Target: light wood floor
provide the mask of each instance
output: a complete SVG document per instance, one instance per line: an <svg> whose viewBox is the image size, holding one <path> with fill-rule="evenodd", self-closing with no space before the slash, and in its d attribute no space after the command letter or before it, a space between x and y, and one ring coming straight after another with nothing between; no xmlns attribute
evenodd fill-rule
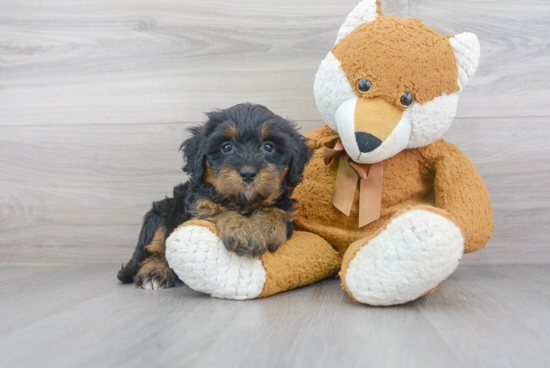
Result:
<svg viewBox="0 0 550 368"><path fill-rule="evenodd" d="M549 367L550 354L550 266L462 266L433 294L415 302L390 308L374 308L355 303L342 291L338 279L326 280L315 285L260 300L242 302L214 299L181 285L173 289L151 292L120 284L115 278L118 265L72 264L0 264L0 367L308 367L530 367Z"/></svg>

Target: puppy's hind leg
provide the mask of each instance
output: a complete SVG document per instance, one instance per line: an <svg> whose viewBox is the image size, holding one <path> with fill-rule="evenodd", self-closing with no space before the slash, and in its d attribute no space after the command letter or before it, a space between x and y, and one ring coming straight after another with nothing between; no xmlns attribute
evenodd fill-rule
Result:
<svg viewBox="0 0 550 368"><path fill-rule="evenodd" d="M163 217L152 208L144 217L143 223L135 250L131 259L118 273L117 278L124 283L132 283L141 263L151 254L144 248L150 244L156 231L163 223Z"/></svg>
<svg viewBox="0 0 550 368"><path fill-rule="evenodd" d="M153 264L163 263L164 257L164 242L166 234L166 228L163 226L166 218L173 208L173 199L166 199L161 201L154 203L153 208L145 215L137 246L131 259L118 273L117 278L124 283L130 283L135 282L138 286L142 286L142 280L148 280L159 279L163 281L156 283L165 287L172 287L175 276L166 264L167 270L160 271L163 267L153 267ZM170 276L162 277L159 276L171 273L173 277L170 283ZM152 263L147 268L141 272L141 268L144 268L148 263Z"/></svg>
<svg viewBox="0 0 550 368"><path fill-rule="evenodd" d="M148 290L155 290L173 287L177 277L169 267L165 257L165 245L167 230L165 226L158 228L151 243L145 248L151 255L140 264L140 268L134 279L134 281L138 287Z"/></svg>

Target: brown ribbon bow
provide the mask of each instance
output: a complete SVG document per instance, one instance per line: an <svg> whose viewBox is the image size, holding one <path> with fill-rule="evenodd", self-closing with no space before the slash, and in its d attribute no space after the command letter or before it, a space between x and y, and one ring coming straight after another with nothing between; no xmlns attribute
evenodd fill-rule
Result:
<svg viewBox="0 0 550 368"><path fill-rule="evenodd" d="M359 164L352 161L345 151L340 138L336 138L324 144L324 160L326 165L330 164L334 158L339 158L339 165L333 194L332 203L336 208L347 216L349 216L351 211L355 194L358 179L360 179L359 214L359 228L363 227L375 221L380 218L381 208L383 173L383 162L370 165L366 164Z"/></svg>

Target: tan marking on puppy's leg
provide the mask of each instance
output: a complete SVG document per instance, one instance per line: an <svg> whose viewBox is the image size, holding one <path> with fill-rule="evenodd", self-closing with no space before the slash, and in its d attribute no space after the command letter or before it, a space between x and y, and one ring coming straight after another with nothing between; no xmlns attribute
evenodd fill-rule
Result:
<svg viewBox="0 0 550 368"><path fill-rule="evenodd" d="M173 272L169 267L165 257L166 227L162 226L157 229L150 244L144 248L152 254L139 265L139 270L135 277L135 281L138 287L146 289L153 290L172 287L175 282L175 276Z"/></svg>
<svg viewBox="0 0 550 368"><path fill-rule="evenodd" d="M263 234L262 228L256 223L234 211L227 211L213 218L213 222L216 224L220 234L220 238L228 250L234 252L239 255L250 256L256 256L260 257L266 252L267 248L266 240Z"/></svg>
<svg viewBox="0 0 550 368"><path fill-rule="evenodd" d="M289 213L278 208L268 208L263 210L259 213L256 213L251 216L251 220L257 223L262 228L269 252L274 252L287 241L287 224L295 219L297 213L293 212Z"/></svg>
<svg viewBox="0 0 550 368"><path fill-rule="evenodd" d="M194 219L204 219L208 220L228 210L227 208L216 203L206 198L204 198L197 201L195 208L192 212Z"/></svg>
<svg viewBox="0 0 550 368"><path fill-rule="evenodd" d="M148 246L144 248L151 253L156 256L160 256L164 257L165 249L166 231L166 227L162 226L157 229L151 242Z"/></svg>

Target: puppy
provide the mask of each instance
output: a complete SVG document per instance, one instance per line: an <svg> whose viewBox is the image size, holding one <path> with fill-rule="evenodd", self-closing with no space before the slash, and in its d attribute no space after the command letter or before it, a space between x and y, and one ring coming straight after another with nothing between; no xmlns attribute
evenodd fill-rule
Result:
<svg viewBox="0 0 550 368"><path fill-rule="evenodd" d="M305 138L298 133L294 124L276 115L263 106L246 103L223 110L207 113L207 123L190 129L191 135L181 146L186 163L183 169L189 176L188 182L175 186L172 197L153 203L153 208L145 215L137 246L131 259L118 273L118 279L125 283L135 282L139 287L154 289L172 287L177 278L166 262L165 255L165 240L176 227L191 219L201 219L213 222L219 230L221 239L228 250L242 256L262 256L267 250L274 252L292 236L295 215L290 190L301 181L303 171L312 154L306 143Z"/></svg>

